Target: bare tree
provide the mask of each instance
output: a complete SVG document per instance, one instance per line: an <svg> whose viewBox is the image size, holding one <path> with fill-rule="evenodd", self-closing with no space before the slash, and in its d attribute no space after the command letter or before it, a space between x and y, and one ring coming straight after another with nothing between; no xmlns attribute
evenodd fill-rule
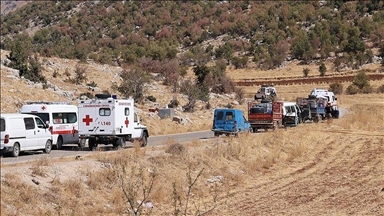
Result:
<svg viewBox="0 0 384 216"><path fill-rule="evenodd" d="M135 67L127 70L123 70L120 76L122 80L121 84L117 86L117 91L121 93L125 98L133 97L136 102L140 102L144 99L144 95L146 92L146 84L150 83L151 77L151 76L143 70L141 68Z"/></svg>

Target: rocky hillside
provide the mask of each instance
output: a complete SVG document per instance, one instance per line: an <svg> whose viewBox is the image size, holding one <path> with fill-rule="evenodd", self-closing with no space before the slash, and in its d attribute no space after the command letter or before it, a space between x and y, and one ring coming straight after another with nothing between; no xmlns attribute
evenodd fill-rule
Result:
<svg viewBox="0 0 384 216"><path fill-rule="evenodd" d="M1 113L12 113L19 112L20 107L27 102L32 101L53 101L57 102L68 101L77 106L77 101L82 93L96 94L105 91L114 92L111 88L112 83L120 83L119 73L123 68L106 65L102 65L91 62L86 64L86 76L89 82L93 81L97 83L97 87L90 87L85 84L77 85L67 81L66 71L73 75L74 69L79 62L76 60L72 60L56 58L46 58L42 61L43 73L47 79L47 84L35 83L19 76L19 71L3 65L9 52L1 50ZM181 105L185 105L187 102L186 96L181 94L172 93L169 87L165 86L158 82L152 81L147 87L147 94L155 97L157 102L152 102L147 100L142 104L136 104L138 111L142 117L145 124L149 126L151 135L169 133L184 132L198 130L210 129L211 123L211 116L214 108L226 106L229 104L245 109L243 105L239 105L239 101L236 101L234 94L222 95L214 94L210 94L210 103L213 105L207 109L205 102L197 101L197 111L193 113L186 113L182 111ZM175 109L175 122L170 119L160 120L156 113L150 112L149 109L160 108L165 108L174 97L180 102L180 106ZM117 93L118 97L123 97ZM57 73L55 77L52 74ZM160 124L164 126L159 128Z"/></svg>

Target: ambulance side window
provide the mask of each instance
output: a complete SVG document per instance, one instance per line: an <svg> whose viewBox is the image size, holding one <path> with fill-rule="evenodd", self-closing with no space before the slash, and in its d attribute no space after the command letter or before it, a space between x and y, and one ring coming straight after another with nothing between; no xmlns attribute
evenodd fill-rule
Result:
<svg viewBox="0 0 384 216"><path fill-rule="evenodd" d="M129 108L125 108L125 112L124 110L125 114L125 116L129 116L130 112Z"/></svg>
<svg viewBox="0 0 384 216"><path fill-rule="evenodd" d="M99 115L102 116L110 116L111 115L111 111L110 108L100 108L99 111Z"/></svg>

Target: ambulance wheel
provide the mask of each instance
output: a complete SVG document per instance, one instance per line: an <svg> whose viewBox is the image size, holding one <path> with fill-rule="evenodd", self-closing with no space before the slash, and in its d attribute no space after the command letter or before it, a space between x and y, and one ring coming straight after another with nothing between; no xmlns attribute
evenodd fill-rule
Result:
<svg viewBox="0 0 384 216"><path fill-rule="evenodd" d="M95 139L93 138L89 138L88 142L89 148L90 151L94 151L97 145L95 145Z"/></svg>
<svg viewBox="0 0 384 216"><path fill-rule="evenodd" d="M147 146L147 141L148 143L147 138L148 137L147 133L144 132L140 140L141 144L141 147L143 147Z"/></svg>
<svg viewBox="0 0 384 216"><path fill-rule="evenodd" d="M113 143L113 148L116 149L120 148L121 146L122 148L125 147L125 143L123 139L124 138L117 138L114 144Z"/></svg>
<svg viewBox="0 0 384 216"><path fill-rule="evenodd" d="M86 139L79 139L78 147L80 148L84 148L86 144Z"/></svg>
<svg viewBox="0 0 384 216"><path fill-rule="evenodd" d="M63 140L62 136L59 136L57 140L56 147L57 150L61 150L63 145Z"/></svg>
<svg viewBox="0 0 384 216"><path fill-rule="evenodd" d="M52 144L51 140L47 140L46 144L45 145L45 149L44 147L43 151L45 154L49 154L51 152L52 148Z"/></svg>
<svg viewBox="0 0 384 216"><path fill-rule="evenodd" d="M18 157L20 152L20 145L17 143L15 143L12 150L12 156L14 157Z"/></svg>

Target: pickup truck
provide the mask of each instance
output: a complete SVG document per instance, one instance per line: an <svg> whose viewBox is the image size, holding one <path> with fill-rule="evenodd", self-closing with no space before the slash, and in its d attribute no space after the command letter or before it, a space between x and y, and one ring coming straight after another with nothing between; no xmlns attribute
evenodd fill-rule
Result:
<svg viewBox="0 0 384 216"><path fill-rule="evenodd" d="M256 100L262 99L260 100L267 98L269 96L276 96L276 88L272 85L262 85L260 89L257 92L254 97L255 101Z"/></svg>

